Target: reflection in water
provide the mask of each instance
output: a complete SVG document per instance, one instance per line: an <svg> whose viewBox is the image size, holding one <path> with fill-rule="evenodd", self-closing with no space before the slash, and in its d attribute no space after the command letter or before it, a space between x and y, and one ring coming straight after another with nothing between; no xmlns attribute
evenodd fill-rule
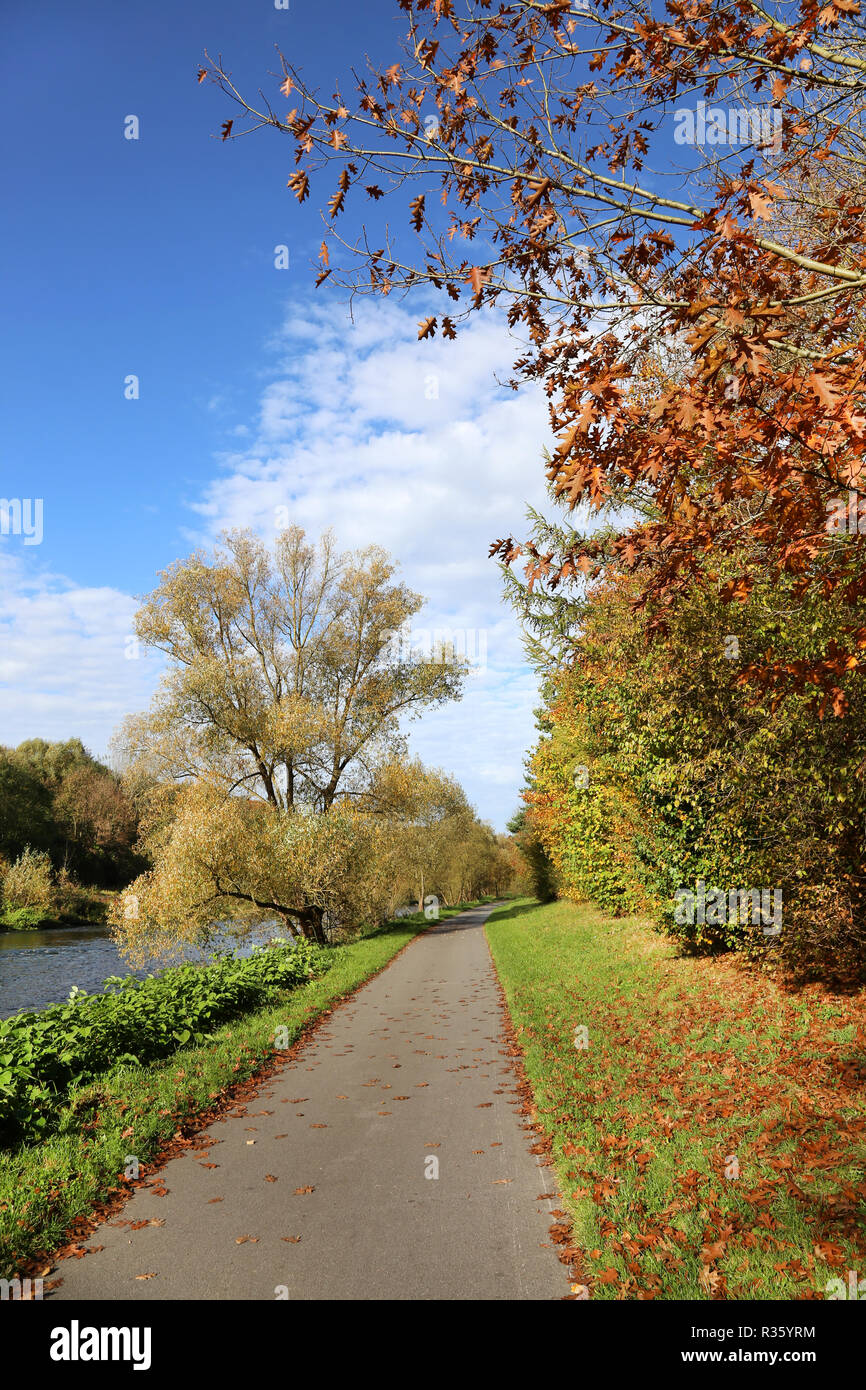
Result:
<svg viewBox="0 0 866 1390"><path fill-rule="evenodd" d="M21 932L0 931L0 1017L6 1017L20 1010L40 1009L51 1003L65 1002L74 984L89 993L98 992L107 977L133 975L138 979L165 968L165 960L155 961L141 969L133 970L122 957L105 926L82 926ZM176 959L199 961L208 959L217 949L231 949L237 939L228 931L221 939L217 938L207 951L187 947ZM248 954L253 946L285 931L281 924L269 923L255 929L236 950L237 955Z"/></svg>

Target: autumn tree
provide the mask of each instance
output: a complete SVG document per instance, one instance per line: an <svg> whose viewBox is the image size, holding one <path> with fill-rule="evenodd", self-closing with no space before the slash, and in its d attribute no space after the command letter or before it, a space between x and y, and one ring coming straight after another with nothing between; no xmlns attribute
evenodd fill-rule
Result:
<svg viewBox="0 0 866 1390"><path fill-rule="evenodd" d="M419 911L424 911L425 897L441 893L446 867L459 852L459 847L476 819L462 788L456 780L435 769L426 769L417 759L403 768L399 783L393 769L390 783L391 817L398 830L401 846L401 879L408 897L414 896Z"/></svg>
<svg viewBox="0 0 866 1390"><path fill-rule="evenodd" d="M676 607L665 642L647 644L632 601L638 578L628 574L592 587L586 602L575 609L568 660L551 663L539 652L545 707L529 766L525 820L556 869L562 896L598 904L608 915L650 915L688 951L746 950L767 968L848 987L866 979L866 876L863 871L862 830L866 798L863 682L847 678L850 713L846 719L818 722L802 690L780 703L766 693L746 699L737 672L771 644L793 665L806 665L845 616L843 595L796 597L793 582L758 576L746 601L730 608L712 585L697 590ZM729 900L744 888L780 893L782 935L765 937L761 925L724 914L683 920L676 915L676 893L702 882ZM536 604L524 619L545 627Z"/></svg>
<svg viewBox="0 0 866 1390"><path fill-rule="evenodd" d="M422 298L420 336L454 336L471 313L498 307L522 341L514 382L540 382L548 396L556 441L547 474L559 499L599 510L632 498L653 515L601 539L577 532L557 551L505 538L494 549L508 564L521 557L534 581L553 587L617 571L636 572L649 628L665 631L669 610L698 585L720 583L699 561L711 552L743 562L724 571L724 601L746 599L757 571L789 577L802 595L843 590L851 600L866 593L856 520L864 506L863 300L866 289L866 200L863 195L866 36L856 0L792 0L767 10L753 0L672 0L657 6L620 0L456 4L454 0L398 0L406 40L393 62L325 98L283 55L269 94L247 99L220 60L207 60L198 77L215 81L238 109L222 126L225 140L264 126L286 137L295 152L288 187L302 203L328 178L319 281L374 294L413 291ZM811 682L838 715L847 708L842 676L864 660L866 625L856 621L839 626L803 668L792 668L777 651L759 653L748 678L786 690ZM635 388L660 352L675 364L655 398ZM855 533L827 527L839 497L853 498Z"/></svg>
<svg viewBox="0 0 866 1390"><path fill-rule="evenodd" d="M314 544L295 526L278 536L271 550L251 532L230 532L212 555L198 553L166 570L135 618L138 637L167 657L167 673L148 713L128 719L120 739L129 773L150 777L150 810L144 831L155 868L131 889L118 921L126 934L199 932L217 918L246 908L266 915L275 913L318 940L327 917L350 924L375 917L380 894L370 885L386 855L389 770L404 756L403 721L460 696L465 664L460 658L431 662L393 637L420 610L423 600L396 578L396 567L384 551L374 545L356 553L338 553L329 533Z"/></svg>
<svg viewBox="0 0 866 1390"><path fill-rule="evenodd" d="M335 927L346 933L382 920L390 903L399 850L386 822L362 813L347 800L336 801L327 811L284 810L242 795L229 795L206 777L178 789L172 816L147 843L154 866L133 882L116 903L113 919L124 951L135 961L170 952L179 943L204 943L229 920L238 932L276 917L290 930L323 942Z"/></svg>
<svg viewBox="0 0 866 1390"><path fill-rule="evenodd" d="M508 826L525 867L525 875L533 895L543 902L554 901L557 895L556 873L553 861L524 805L509 819ZM541 795L532 788L528 795ZM553 837L549 837L548 843L552 843Z"/></svg>
<svg viewBox="0 0 866 1390"><path fill-rule="evenodd" d="M62 779L53 797L53 812L58 835L62 840L64 866L75 871L82 877L116 884L125 882L141 865L134 851L138 830L138 822L134 804L126 794L119 778L109 769L95 762L73 767Z"/></svg>
<svg viewBox="0 0 866 1390"><path fill-rule="evenodd" d="M232 531L213 555L196 554L169 567L137 613L135 627L141 642L165 654L169 668L150 711L127 721L122 737L128 760L145 764L165 780L195 779L205 774L228 793L241 790L279 810L327 810L338 797L357 799L370 792L376 767L405 746L400 722L460 696L465 665L460 659L433 663L393 642L393 635L422 608L422 598L395 579L396 567L384 551L374 545L354 554L338 554L329 532L313 545L299 528L290 528L278 537L271 551L252 532Z"/></svg>
<svg viewBox="0 0 866 1390"><path fill-rule="evenodd" d="M359 806L388 826L388 843L391 848L391 912L414 899L419 912L433 895L446 905L509 889L520 875L514 844L509 836L499 836L479 818L458 781L439 768L427 768L419 759L395 758L381 767Z"/></svg>
<svg viewBox="0 0 866 1390"><path fill-rule="evenodd" d="M132 848L137 836L137 813L117 774L89 753L78 738L53 742L38 738L26 740L13 749L0 749L0 853L10 860L30 848L48 853L55 870L68 872L84 883L115 886L127 882L142 866Z"/></svg>

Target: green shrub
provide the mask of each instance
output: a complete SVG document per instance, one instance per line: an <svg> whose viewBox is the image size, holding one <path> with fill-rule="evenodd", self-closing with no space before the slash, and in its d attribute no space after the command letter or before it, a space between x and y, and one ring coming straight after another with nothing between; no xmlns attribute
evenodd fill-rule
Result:
<svg viewBox="0 0 866 1390"><path fill-rule="evenodd" d="M29 845L7 870L3 882L3 900L5 906L13 908L29 908L41 910L44 917L50 909L52 894L52 871L50 859L46 852L33 850Z"/></svg>
<svg viewBox="0 0 866 1390"><path fill-rule="evenodd" d="M328 953L306 941L258 948L245 960L226 955L207 965L184 964L138 982L134 977L106 980L107 991L92 996L74 988L68 1003L18 1014L0 1022L0 1142L7 1145L18 1140L41 1137L50 1131L68 1087L91 1081L120 1063L142 1063L165 1056L188 1044L201 1045L218 1024L262 1005L330 968Z"/></svg>
<svg viewBox="0 0 866 1390"><path fill-rule="evenodd" d="M74 879L65 869L61 869L52 888L51 901L52 914L59 920L70 921L105 922L107 918L107 904L105 898L97 891L83 886Z"/></svg>
<svg viewBox="0 0 866 1390"><path fill-rule="evenodd" d="M27 907L14 908L10 907L3 907L0 911L0 927L12 930L31 930L37 928L44 919L44 913L38 909Z"/></svg>

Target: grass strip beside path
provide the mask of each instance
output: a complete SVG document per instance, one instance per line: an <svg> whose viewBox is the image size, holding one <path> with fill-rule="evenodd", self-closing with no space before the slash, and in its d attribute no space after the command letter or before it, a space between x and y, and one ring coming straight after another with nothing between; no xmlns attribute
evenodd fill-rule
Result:
<svg viewBox="0 0 866 1390"><path fill-rule="evenodd" d="M57 1130L47 1139L0 1155L0 1277L20 1272L39 1273L30 1263L62 1244L77 1221L85 1222L98 1205L130 1187L123 1177L131 1155L144 1171L179 1134L188 1134L203 1123L207 1113L226 1101L228 1088L238 1086L287 1053L274 1047L277 1028L286 1030L279 1039L291 1046L311 1023L381 969L421 931L429 925L422 914L413 914L347 945L334 947L328 973L286 993L282 1000L216 1028L213 1040L202 1046L180 1048L172 1056L147 1065L120 1065L94 1082L71 1090ZM440 918L451 917L474 903L440 910Z"/></svg>
<svg viewBox="0 0 866 1390"><path fill-rule="evenodd" d="M866 1276L866 1101L866 998L836 996L816 987L793 994L731 961L679 957L673 944L636 919L610 920L591 907L523 901L495 911L485 926L551 1151L590 1297L608 1299L822 1299L835 1292L831 1280Z"/></svg>

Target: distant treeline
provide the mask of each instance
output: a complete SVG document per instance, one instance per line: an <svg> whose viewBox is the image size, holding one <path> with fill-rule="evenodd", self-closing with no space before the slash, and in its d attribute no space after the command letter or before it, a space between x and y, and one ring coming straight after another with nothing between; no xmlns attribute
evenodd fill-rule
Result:
<svg viewBox="0 0 866 1390"><path fill-rule="evenodd" d="M55 870L65 870L81 883L108 888L123 886L142 869L144 861L133 851L138 832L136 809L124 792L119 777L90 754L78 738L56 743L34 738L12 748L0 747L0 862L14 863L27 847L47 853Z"/></svg>

